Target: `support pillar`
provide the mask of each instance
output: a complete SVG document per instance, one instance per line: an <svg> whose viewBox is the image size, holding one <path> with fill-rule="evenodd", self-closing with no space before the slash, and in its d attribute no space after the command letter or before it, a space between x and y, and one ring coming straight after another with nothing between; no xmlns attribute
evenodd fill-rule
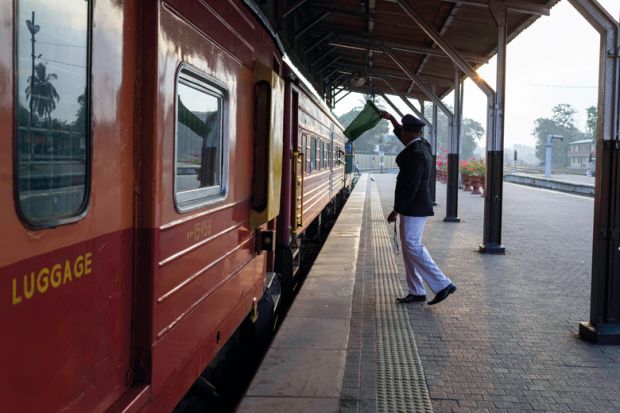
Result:
<svg viewBox="0 0 620 413"><path fill-rule="evenodd" d="M487 124L487 170L485 186L485 198L483 236L483 243L479 248L480 253L505 254L505 248L501 242L503 187L503 166L504 132L505 90L507 31L506 20L506 7L502 2L490 1L489 6L498 29L497 50L496 87L495 96L489 98L489 114Z"/></svg>
<svg viewBox="0 0 620 413"><path fill-rule="evenodd" d="M430 142L432 154L433 163L432 168L432 175L430 191L431 193L431 198L434 206L437 205L436 200L436 171L437 157L437 136L438 124L437 126L438 116L437 106L433 101L432 110L432 125L430 131Z"/></svg>
<svg viewBox="0 0 620 413"><path fill-rule="evenodd" d="M592 262L591 304L589 321L580 323L579 333L582 338L600 344L620 344L620 190L620 104L620 24L596 2L591 0L570 0L571 4L584 16L601 35L600 50L599 73L598 115L596 131L596 166Z"/></svg>
<svg viewBox="0 0 620 413"><path fill-rule="evenodd" d="M459 164L459 147L461 123L461 116L462 114L460 93L461 95L461 73L459 69L455 67L454 80L454 103L453 120L451 126L451 135L450 142L448 146L447 185L446 215L444 219L445 222L460 222L458 215L458 198Z"/></svg>

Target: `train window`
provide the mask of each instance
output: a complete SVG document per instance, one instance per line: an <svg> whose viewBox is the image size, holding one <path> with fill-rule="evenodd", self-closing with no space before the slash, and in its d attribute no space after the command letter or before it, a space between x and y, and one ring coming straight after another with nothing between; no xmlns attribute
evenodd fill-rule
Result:
<svg viewBox="0 0 620 413"><path fill-rule="evenodd" d="M325 166L325 145L323 141L321 141L320 144L320 169L323 169Z"/></svg>
<svg viewBox="0 0 620 413"><path fill-rule="evenodd" d="M89 76L90 2L78 2L71 0L59 0L53 3L43 0L21 0L16 2L17 12L16 26L15 109L16 136L15 183L16 205L19 214L26 224L34 228L49 227L74 221L82 217L87 205L90 163Z"/></svg>
<svg viewBox="0 0 620 413"><path fill-rule="evenodd" d="M225 196L224 172L225 168L224 115L226 96L225 90L209 80L184 66L179 72L177 86L175 176L175 197L177 206L181 211L191 209Z"/></svg>
<svg viewBox="0 0 620 413"><path fill-rule="evenodd" d="M316 163L317 155L316 157L317 147L317 140L314 138L311 139L310 150L310 171L314 171L316 168Z"/></svg>

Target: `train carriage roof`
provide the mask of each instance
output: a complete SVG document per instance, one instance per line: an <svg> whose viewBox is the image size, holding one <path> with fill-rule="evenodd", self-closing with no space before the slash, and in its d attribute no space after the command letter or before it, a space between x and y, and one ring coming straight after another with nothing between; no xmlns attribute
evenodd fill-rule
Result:
<svg viewBox="0 0 620 413"><path fill-rule="evenodd" d="M259 13L285 52L304 75L325 98L337 90L344 89L368 94L397 93L413 98L428 100L424 92L395 62L384 50L389 49L426 86L433 89L442 98L454 88L454 64L423 30L416 24L399 3L407 5L432 27L475 69L485 63L497 52L497 26L489 7L495 3L506 7L508 11L506 19L507 34L509 42L542 15L547 15L558 0L288 0L245 0L250 7Z"/></svg>

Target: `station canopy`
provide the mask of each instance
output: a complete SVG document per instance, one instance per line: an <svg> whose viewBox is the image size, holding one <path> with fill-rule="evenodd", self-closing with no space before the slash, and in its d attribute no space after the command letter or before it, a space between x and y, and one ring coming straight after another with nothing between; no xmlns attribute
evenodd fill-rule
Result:
<svg viewBox="0 0 620 413"><path fill-rule="evenodd" d="M542 15L548 15L550 8L560 0L468 0L464 1L442 0L256 0L252 7L259 8L284 49L294 63L329 103L334 104L334 95L343 89L366 94L401 94L411 98L429 100L422 86L434 91L436 96L443 97L453 89L455 84L455 64L427 33L428 27L438 33L474 70L486 62L497 52L498 26L492 10L497 7L505 8L507 38L509 42Z"/></svg>

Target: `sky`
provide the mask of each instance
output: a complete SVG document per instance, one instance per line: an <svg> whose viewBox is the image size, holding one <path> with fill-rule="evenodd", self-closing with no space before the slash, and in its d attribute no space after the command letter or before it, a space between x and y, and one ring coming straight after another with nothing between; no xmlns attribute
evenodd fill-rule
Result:
<svg viewBox="0 0 620 413"><path fill-rule="evenodd" d="M599 49L599 35L590 25L571 5L567 0L563 0L551 9L550 16L541 16L537 21L508 44L507 55L505 149L517 144L534 146L536 140L532 135L535 119L552 116L551 110L556 104L567 103L577 109L577 126L585 131L586 108L597 104ZM465 81L463 117L473 119L486 126L486 96L469 80ZM337 104L334 112L338 115L344 114L364 100L362 95L352 93ZM494 57L477 71L491 86L495 87L495 73L496 61ZM620 0L598 0L616 20L620 15ZM453 95L449 94L443 101L453 106ZM404 114L410 112L403 103L399 107ZM400 99L391 99L394 103Z"/></svg>

